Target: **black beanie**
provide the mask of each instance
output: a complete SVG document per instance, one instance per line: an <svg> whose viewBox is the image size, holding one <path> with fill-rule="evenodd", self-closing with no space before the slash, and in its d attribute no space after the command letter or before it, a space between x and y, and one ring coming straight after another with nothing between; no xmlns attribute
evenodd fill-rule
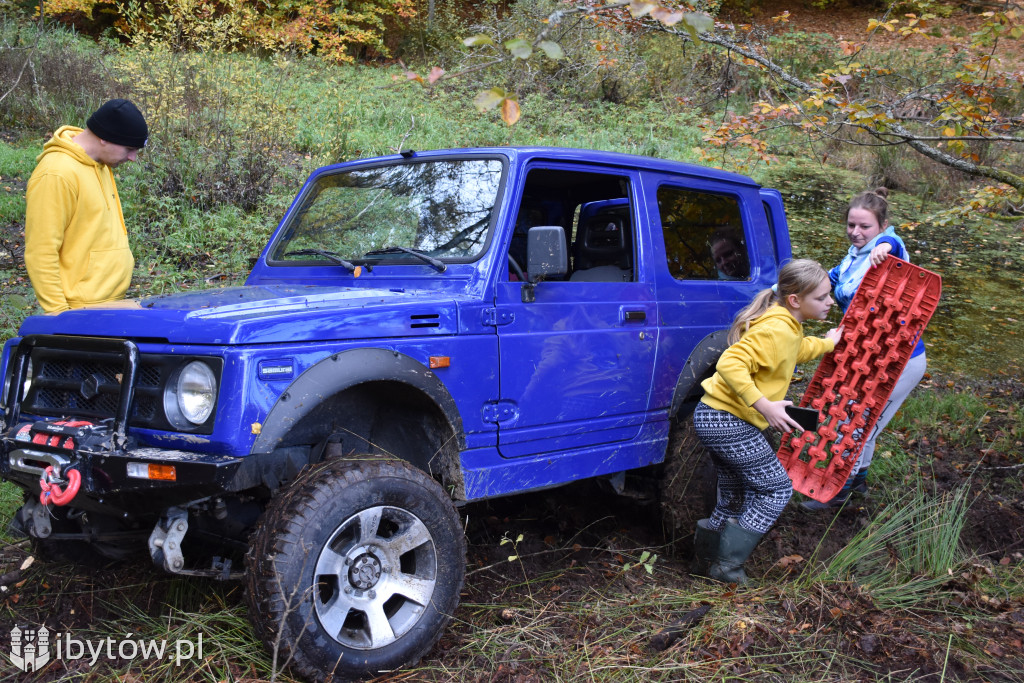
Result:
<svg viewBox="0 0 1024 683"><path fill-rule="evenodd" d="M108 142L134 148L144 148L148 138L148 129L145 119L137 107L127 99L114 99L106 102L89 117L86 124L89 130L102 139Z"/></svg>

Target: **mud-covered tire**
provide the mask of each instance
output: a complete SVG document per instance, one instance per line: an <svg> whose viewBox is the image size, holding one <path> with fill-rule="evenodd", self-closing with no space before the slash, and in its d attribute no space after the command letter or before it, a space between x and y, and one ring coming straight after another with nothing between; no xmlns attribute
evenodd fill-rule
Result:
<svg viewBox="0 0 1024 683"><path fill-rule="evenodd" d="M717 495L717 474L713 463L694 431L692 416L681 420L673 420L659 490L659 503L663 527L669 540L675 540L692 534L699 519L707 517L715 506Z"/></svg>
<svg viewBox="0 0 1024 683"><path fill-rule="evenodd" d="M436 643L457 607L465 573L466 544L459 517L441 486L422 471L402 461L362 456L362 460L333 459L311 466L271 502L256 528L247 558L247 599L251 620L264 644L276 655L276 661L311 680L359 678L418 662Z"/></svg>

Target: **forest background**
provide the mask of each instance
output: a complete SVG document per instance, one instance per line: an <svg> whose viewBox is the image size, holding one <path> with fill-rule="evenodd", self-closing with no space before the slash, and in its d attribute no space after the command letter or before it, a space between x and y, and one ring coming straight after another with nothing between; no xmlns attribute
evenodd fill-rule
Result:
<svg viewBox="0 0 1024 683"><path fill-rule="evenodd" d="M130 296L239 284L306 175L319 165L406 149L548 144L636 153L712 165L749 174L784 193L796 255L836 264L847 247L842 214L851 194L883 184L892 190L893 219L917 262L942 274L945 294L927 334L930 374L888 431L875 476L877 493L840 516L810 520L787 511L756 573L773 579L746 595L694 581L686 574L685 529L652 527L650 509L607 499L616 515L594 520L594 490L479 505L469 513L471 578L455 625L412 680L676 680L684 678L847 680L1024 680L1024 461L1021 375L1024 356L1024 182L1021 11L1014 3L900 0L890 5L824 0L675 3L506 1L334 0L53 0L0 0L0 342L14 336L23 317L39 312L23 267L24 189L43 141L61 123L79 124L108 97L131 97L150 120L151 140L140 160L117 171L136 267ZM94 573L24 568L29 546L4 535L0 569L6 581L0 623L48 620L99 638L126 632L171 639L214 633L220 646L198 669L175 670L165 663L115 662L60 673L66 680L157 676L179 680L269 679L285 675L251 635L236 586L172 579L139 567ZM668 649L652 647L651 635L701 603L714 608L702 622L678 628ZM12 488L0 487L0 519L19 505Z"/></svg>

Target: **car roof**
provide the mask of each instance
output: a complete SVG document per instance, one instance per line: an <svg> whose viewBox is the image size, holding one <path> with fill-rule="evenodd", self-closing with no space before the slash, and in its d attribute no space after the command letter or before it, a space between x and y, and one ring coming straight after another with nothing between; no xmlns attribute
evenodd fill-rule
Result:
<svg viewBox="0 0 1024 683"><path fill-rule="evenodd" d="M558 161L601 165L678 174L757 187L757 183L747 176L701 165L647 156L598 150L544 146L516 147L475 147L414 151L404 151L400 154L357 159L320 170L349 166L355 164L379 163L406 160L456 156L505 156L514 163L523 164L535 160Z"/></svg>

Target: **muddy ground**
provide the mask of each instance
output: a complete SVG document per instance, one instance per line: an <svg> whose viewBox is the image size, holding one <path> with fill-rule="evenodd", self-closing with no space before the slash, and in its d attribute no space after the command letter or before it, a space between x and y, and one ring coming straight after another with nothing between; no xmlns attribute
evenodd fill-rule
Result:
<svg viewBox="0 0 1024 683"><path fill-rule="evenodd" d="M944 587L956 599L898 613L883 611L854 583L830 585L796 599L791 587L804 566L837 553L879 513L885 499L878 492L856 499L839 513L803 513L792 503L756 551L747 569L760 585L747 599L727 586L713 585L688 575L690 551L687 521L700 517L702 501L699 491L674 505L678 527L664 525L654 486L640 486L640 498L623 498L595 481L463 507L469 544L466 585L453 624L417 669L382 678L388 680L540 682L551 680L772 680L1024 681L1024 604L1019 589L991 590L994 569L1015 569L1018 583L1024 563L1024 445L1005 436L1019 428L1024 389L1016 379L970 380L935 375L916 391L971 392L989 402L993 410L967 442L950 443L938 434L896 434L934 496L968 484L972 502L960 541L966 562ZM127 604L159 620L171 610L244 614L241 584L171 578L150 569L144 558L134 565L95 570L40 561L20 572L31 551L26 543L0 544L0 650L7 651L7 632L13 623L45 624L55 630L110 635L126 624ZM38 674L17 674L6 660L0 660L0 680L165 680L164 676L122 665L51 664ZM175 672L176 680L268 680L267 661L258 645L222 665ZM850 8L844 11L796 13L796 27L850 37L862 29L875 10ZM658 649L658 632L706 604L708 613L681 627L682 635L665 649ZM19 229L0 225L0 257L21 251ZM840 663L825 669L799 661L809 652L833 652ZM658 556L649 574L635 565L644 550ZM27 295L26 282L12 279L4 284ZM956 20L973 26L979 18L959 15Z"/></svg>
<svg viewBox="0 0 1024 683"><path fill-rule="evenodd" d="M605 680L674 680L729 676L752 680L797 680L811 675L796 662L799 653L834 650L841 663L822 672L822 680L1024 681L1024 603L1019 586L992 591L993 568L1016 569L1018 584L1024 559L1023 450L995 452L987 446L1017 426L1013 407L1024 403L1024 388L1009 380L974 381L929 377L918 391L969 391L985 398L993 410L968 445L954 448L942 438L896 434L934 494L968 485L973 497L960 543L967 559L943 588L956 599L895 613L882 610L854 582L830 584L796 599L792 586L803 566L833 555L877 514L884 498L876 492L855 500L839 513L805 513L792 503L747 564L761 588L747 595L688 575L691 541L685 530L665 530L655 498L623 498L597 481L463 507L469 543L466 585L455 621L420 667L382 680L507 681L587 680L597 670ZM144 558L134 565L100 571L39 561L4 584L0 628L7 632L10 622L47 624L51 629L101 635L132 627L127 603L160 620L173 610L209 613L224 609L244 618L241 584L170 578L149 569ZM90 668L80 662L49 666L37 675L18 675L19 680L124 680L124 662ZM267 680L267 662L256 645L249 648L256 663L240 657L224 663L215 680ZM681 638L658 644L658 631L707 604L706 629L684 626ZM0 575L16 572L30 551L24 543L0 549ZM649 575L636 563L643 550L659 555ZM205 670L188 676L182 669L174 680L212 680ZM701 513L699 495L676 517ZM735 623L758 625L737 633ZM603 643L589 651L587 638ZM136 681L155 678L141 670ZM962 645L950 649L954 632Z"/></svg>

